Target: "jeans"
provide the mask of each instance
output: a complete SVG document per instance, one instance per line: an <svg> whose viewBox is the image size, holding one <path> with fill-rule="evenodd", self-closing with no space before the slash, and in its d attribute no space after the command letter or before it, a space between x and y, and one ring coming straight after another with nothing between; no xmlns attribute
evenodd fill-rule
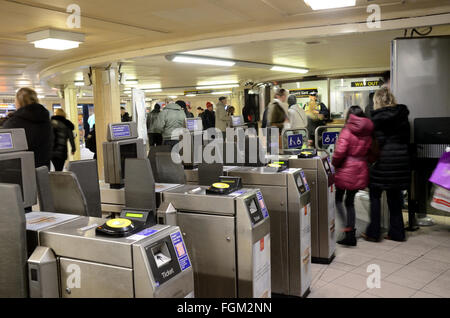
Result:
<svg viewBox="0 0 450 318"><path fill-rule="evenodd" d="M341 219L347 228L355 229L355 211L354 202L356 194L359 190L345 190L337 188L336 189L335 202L337 211ZM345 211L343 205L344 194L346 194L345 201ZM345 212L346 209L346 214Z"/></svg>
<svg viewBox="0 0 450 318"><path fill-rule="evenodd" d="M390 216L390 224L388 234L389 237L394 240L401 241L405 239L405 234L402 210L403 198L401 189L390 189L386 190L388 207ZM381 198L383 190L378 188L370 187L370 216L371 222L367 228L366 233L369 237L376 239L380 239L381 225Z"/></svg>

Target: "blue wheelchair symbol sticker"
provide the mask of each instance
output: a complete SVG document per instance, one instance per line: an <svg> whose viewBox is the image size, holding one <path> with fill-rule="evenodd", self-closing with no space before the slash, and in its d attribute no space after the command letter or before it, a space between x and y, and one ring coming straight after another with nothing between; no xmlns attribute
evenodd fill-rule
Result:
<svg viewBox="0 0 450 318"><path fill-rule="evenodd" d="M322 136L322 141L323 145L331 145L335 144L339 135L339 132L324 132Z"/></svg>
<svg viewBox="0 0 450 318"><path fill-rule="evenodd" d="M289 149L296 148L301 148L303 145L303 136L300 134L296 134L298 135L289 135L288 138L288 147Z"/></svg>

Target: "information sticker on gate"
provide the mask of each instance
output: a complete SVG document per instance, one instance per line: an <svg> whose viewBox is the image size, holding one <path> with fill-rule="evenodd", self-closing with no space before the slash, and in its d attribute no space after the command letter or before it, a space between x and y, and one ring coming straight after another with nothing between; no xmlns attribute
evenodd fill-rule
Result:
<svg viewBox="0 0 450 318"><path fill-rule="evenodd" d="M303 136L300 134L296 134L294 135L289 135L287 136L288 146L289 149L302 148L303 144Z"/></svg>
<svg viewBox="0 0 450 318"><path fill-rule="evenodd" d="M270 244L270 234L268 234L253 244L253 271L252 269L253 277L253 298L271 298L271 277Z"/></svg>
<svg viewBox="0 0 450 318"><path fill-rule="evenodd" d="M259 190L257 193L257 197L262 213L264 217L265 218L269 217L269 215L268 210L266 206L261 192Z"/></svg>
<svg viewBox="0 0 450 318"><path fill-rule="evenodd" d="M322 135L322 144L325 145L334 145L336 142L339 135L339 132L324 132Z"/></svg>

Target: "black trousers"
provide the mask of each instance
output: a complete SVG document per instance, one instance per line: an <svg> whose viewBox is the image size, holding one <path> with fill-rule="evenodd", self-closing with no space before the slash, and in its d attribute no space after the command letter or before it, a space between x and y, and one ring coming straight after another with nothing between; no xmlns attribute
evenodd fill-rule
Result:
<svg viewBox="0 0 450 318"><path fill-rule="evenodd" d="M163 139L162 140L162 135L159 133L148 133L149 143L150 146L155 146L162 145Z"/></svg>
<svg viewBox="0 0 450 318"><path fill-rule="evenodd" d="M167 145L171 146L172 149L178 142L179 144L179 140L164 140L163 143L163 145Z"/></svg>
<svg viewBox="0 0 450 318"><path fill-rule="evenodd" d="M401 241L405 239L405 232L402 211L403 198L401 189L390 189L386 190L390 219L390 225L388 234L391 239ZM377 239L380 238L381 233L381 198L383 190L378 188L370 187L370 206L371 222L367 228L366 233L369 237Z"/></svg>
<svg viewBox="0 0 450 318"><path fill-rule="evenodd" d="M55 171L61 171L63 170L66 159L54 158L51 159L51 160L55 168Z"/></svg>
<svg viewBox="0 0 450 318"><path fill-rule="evenodd" d="M336 193L335 198L336 208L339 215L346 227L354 229L355 227L355 211L354 202L356 194L359 190L345 190L336 188ZM345 212L343 206L344 194L346 194L345 201Z"/></svg>

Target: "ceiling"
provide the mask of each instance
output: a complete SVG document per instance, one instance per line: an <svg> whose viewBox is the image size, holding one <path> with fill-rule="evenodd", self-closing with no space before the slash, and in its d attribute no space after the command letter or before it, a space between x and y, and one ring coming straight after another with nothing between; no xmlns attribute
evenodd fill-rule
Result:
<svg viewBox="0 0 450 318"><path fill-rule="evenodd" d="M56 93L39 76L41 70L54 65L64 65L67 61L76 62L81 66L90 66L85 61L94 57L101 61L115 61L108 58L114 53L119 57L132 50L134 56L126 59L124 70L142 79L142 84L160 82L163 87L194 85L199 81L220 78L246 79L251 78L281 77L285 75L257 69L239 68L223 69L175 65L166 61L163 56L135 57L145 55L144 50L163 44L187 42L248 33L255 31L261 32L311 26L359 21L365 21L367 3L381 4L384 19L435 14L450 12L450 0L408 0L404 1L384 0L357 0L357 7L351 8L314 12L301 0L172 0L168 1L152 0L132 0L122 1L100 0L76 0L81 9L81 29L70 30L86 34L86 41L77 49L61 52L38 49L26 41L26 34L49 27L65 30L69 30L66 24L67 17L66 8L74 0L0 0L0 11L2 15L2 27L0 31L0 95L13 94L19 86L33 86L45 94ZM196 54L227 57L245 60L305 66L318 73L327 70L349 69L361 67L386 67L389 57L385 49L393 34L373 35L380 47L374 45L363 35L343 37L339 40L327 37L322 44L309 46L300 40L265 41L223 46L215 44L213 49L199 50ZM50 80L50 85L64 84L79 75L77 68L66 68ZM358 48L358 53L349 54L348 44ZM442 32L449 34L447 29Z"/></svg>
<svg viewBox="0 0 450 318"><path fill-rule="evenodd" d="M311 69L307 76L379 72L389 69L390 65L390 43L394 38L403 36L403 30L393 30L358 34L352 34L314 39L314 44L308 44L309 40L297 39L262 41L208 49L183 52L189 54L225 58L239 60L246 60L263 63L302 66ZM265 69L238 67L224 67L175 63L167 60L165 55L128 59L122 63L121 72L125 73L129 79L138 79L140 88L160 87L173 89L163 89L165 94L179 95L184 92L184 87L194 87L210 81L244 82L250 80L254 81L295 79L302 78L300 74L276 72ZM82 79L82 73L78 71L73 71L56 76L50 80L54 83L71 83L76 80ZM434 27L431 35L450 35L450 23L449 25ZM148 95L162 95L156 93Z"/></svg>

